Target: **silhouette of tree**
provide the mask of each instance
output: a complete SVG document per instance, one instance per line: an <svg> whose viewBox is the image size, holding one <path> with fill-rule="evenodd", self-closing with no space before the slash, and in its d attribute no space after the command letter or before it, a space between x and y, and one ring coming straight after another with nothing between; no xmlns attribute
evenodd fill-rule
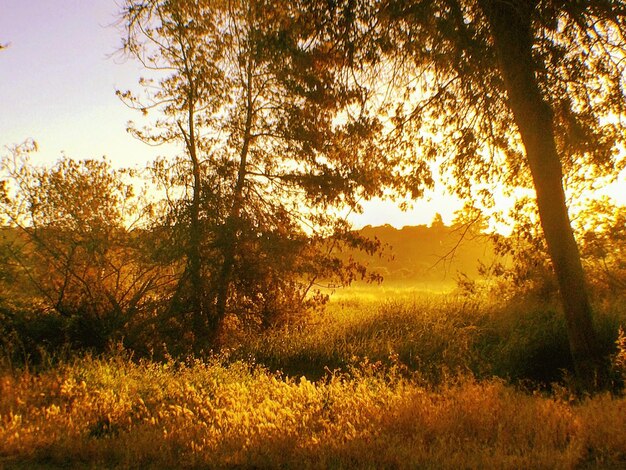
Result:
<svg viewBox="0 0 626 470"><path fill-rule="evenodd" d="M126 28L125 51L159 74L154 80L142 79L145 93L140 96L127 92L118 92L127 105L158 116L151 129L130 128L137 137L152 144L171 142L182 144L185 154L174 163L158 162L155 174L172 195L178 189L178 196L171 197L165 224L177 232L170 253L181 252L187 263L169 313L191 316L197 347L214 344L224 317L252 309L266 318L281 302L284 307L301 304L317 279L339 276L342 283L354 277L356 265L344 264L327 250L343 243L373 249L374 245L351 233L340 211L359 210L360 199L382 194L382 186L394 180L390 170L400 160L381 151L379 117L364 106L366 90L340 66L346 58L326 38L330 23L322 11L305 10L298 2L130 0L125 3L121 21Z"/></svg>
<svg viewBox="0 0 626 470"><path fill-rule="evenodd" d="M339 2L346 10L343 34L346 50L360 61L389 66L388 81L400 100L388 106L395 131L419 142L425 157L444 159L443 168L453 177L454 191L467 199L481 199L484 204L494 206L492 187L498 184L534 187L543 233L559 286L566 318L571 351L582 388L593 389L603 364L592 322L592 314L578 248L571 227L563 184L563 173L572 174L584 171L615 172L617 150L624 141L624 73L626 45L624 41L626 3L613 1L501 0L403 1L387 0L380 2Z"/></svg>

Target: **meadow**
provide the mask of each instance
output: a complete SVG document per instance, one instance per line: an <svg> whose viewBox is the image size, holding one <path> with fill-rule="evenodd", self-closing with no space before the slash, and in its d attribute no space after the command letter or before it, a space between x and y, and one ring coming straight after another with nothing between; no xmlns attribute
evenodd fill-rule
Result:
<svg viewBox="0 0 626 470"><path fill-rule="evenodd" d="M221 353L201 359L163 360L138 359L115 345L107 355L52 357L38 366L2 364L0 383L0 468L535 468L623 468L626 464L626 399L619 392L577 397L568 390L566 342L558 309L533 303L502 304L456 294L428 294L412 291L386 291L382 300L358 290L338 295L327 307L297 321L259 333L233 330ZM622 349L614 348L618 329L626 317L618 303L599 308L598 324L615 365L616 391L625 371L626 341L622 335Z"/></svg>
<svg viewBox="0 0 626 470"><path fill-rule="evenodd" d="M9 99L21 106L3 109L7 121L18 123L19 142L0 150L0 469L324 468L549 469L626 468L626 302L626 207L623 193L626 162L626 1L310 1L292 2L120 0L103 23L81 17L78 6L105 2L73 2L71 10L14 8L0 39L0 61L13 71ZM100 87L140 118L118 122L114 109L92 100ZM341 286L384 279L398 285L354 286L326 303L314 285ZM114 63L134 61L135 86L126 68L119 81L99 66L106 55ZM153 148L142 158L133 147L114 144L115 128ZM106 23L117 32L105 55L88 33L102 32ZM405 285L435 288L443 274L450 291L425 293ZM44 129L60 135L69 128L65 145L51 144ZM43 152L25 125L34 117ZM72 40L68 47L54 41L53 33ZM28 43L47 56L28 54Z"/></svg>

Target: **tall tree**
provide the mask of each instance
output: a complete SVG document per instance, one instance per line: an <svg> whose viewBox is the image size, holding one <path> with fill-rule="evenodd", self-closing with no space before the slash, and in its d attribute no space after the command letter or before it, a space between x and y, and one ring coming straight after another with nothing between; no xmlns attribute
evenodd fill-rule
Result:
<svg viewBox="0 0 626 470"><path fill-rule="evenodd" d="M390 158L381 150L379 117L364 106L367 90L340 66L345 58L327 39L331 21L322 11L305 10L298 3L259 0L199 1L166 0L126 1L122 19L127 31L125 50L149 68L162 72L154 81L143 81L147 93L141 98L125 91L119 94L130 105L146 112L156 109L160 115L151 131L134 129L137 136L152 143L178 142L184 145L185 155L179 162L189 166L178 181L184 186L190 180L191 197L183 195L178 226L186 227L183 242L187 268L180 281L181 305L188 303L200 344L212 344L225 316L252 303L263 310L277 293L293 290L293 281L301 283L298 296L301 300L311 282L323 275L342 272L337 259L323 255L329 236L341 236L346 243L359 244L363 241L350 234L341 210L359 210L359 199L382 193L382 186L394 179L389 170L398 164L399 157Z"/></svg>
<svg viewBox="0 0 626 470"><path fill-rule="evenodd" d="M542 94L535 72L535 63L532 50L534 41L532 27L533 14L539 3L530 1L513 3L490 0L482 0L480 4L488 22L498 63L508 97L508 103L518 128L534 183L541 223L549 252L558 280L567 322L570 348L579 377L585 381L587 388L593 385L594 375L601 373L602 360L592 320L592 313L579 252L569 218L563 184L563 173L553 128L553 111Z"/></svg>
<svg viewBox="0 0 626 470"><path fill-rule="evenodd" d="M617 150L625 138L622 121L626 102L624 88L626 3L612 1L504 0L401 1L388 0L381 2L362 2L351 24L364 40L356 46L369 52L367 59L394 63L393 85L405 92L389 114L397 132L419 140L426 156L443 159L458 194L468 199L479 198L493 206L492 189L497 183L523 187L530 181L535 189L541 224L560 290L576 372L583 388L592 389L597 378L602 375L602 360L592 321L592 314L578 248L571 228L563 182L563 172L591 171L614 172Z"/></svg>

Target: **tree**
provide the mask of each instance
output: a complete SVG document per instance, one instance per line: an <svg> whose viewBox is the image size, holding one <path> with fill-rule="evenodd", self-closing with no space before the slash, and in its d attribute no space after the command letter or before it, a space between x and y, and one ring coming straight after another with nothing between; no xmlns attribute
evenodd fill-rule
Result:
<svg viewBox="0 0 626 470"><path fill-rule="evenodd" d="M598 295L610 298L619 298L619 294L626 288L626 206L616 206L610 201L605 198L591 202L585 209L585 214L591 223L579 228L583 235L582 257L587 269L592 273L593 286Z"/></svg>
<svg viewBox="0 0 626 470"><path fill-rule="evenodd" d="M583 388L594 389L596 379L601 381L603 362L593 327L592 314L578 248L571 227L563 184L563 171L570 174L589 169L605 173L615 171L617 150L624 141L623 117L626 100L623 84L626 45L624 41L626 4L607 0L577 1L502 0L404 1L389 0L382 2L363 2L350 23L354 35L363 39L360 43L351 42L350 48L360 47L372 62L394 62L394 87L405 92L389 114L397 132L418 139L428 157L444 159L457 193L468 199L477 198L493 206L492 189L497 182L511 187L532 184L548 251L558 280L576 372Z"/></svg>
<svg viewBox="0 0 626 470"><path fill-rule="evenodd" d="M153 81L144 79L145 95L119 92L127 104L145 112L157 111L159 117L151 130L132 129L136 136L150 143L176 142L184 147L184 156L177 160L177 170L162 161L156 175L171 191L177 186L179 197L172 198L166 224L178 233L186 266L170 313L191 316L197 349L215 343L225 316L246 310L251 305L265 316L272 308L271 303L282 296L284 305L301 303L316 280L339 275L345 281L352 277L338 259L326 250L346 243L371 249L372 245L352 234L340 211L359 210L360 199L382 194L382 187L393 182L392 168L400 164L400 158L381 151L379 116L364 106L367 90L342 65L346 58L328 39L333 20L322 10L308 10L299 2L233 1L127 0L121 18L127 32L124 50L160 75Z"/></svg>
<svg viewBox="0 0 626 470"><path fill-rule="evenodd" d="M126 336L131 341L136 335L132 325L150 315L152 299L167 286L168 280L149 259L142 242L146 235L141 229L147 210L129 182L123 182L125 172L112 169L106 160L92 160L76 161L65 157L49 168L34 166L28 156L37 149L36 144L31 141L15 147L0 159L0 173L3 177L0 187L0 218L4 235L0 248L3 294L8 294L7 299L18 311L37 308L40 318L51 312L61 318L69 341L85 346L103 349L108 341Z"/></svg>

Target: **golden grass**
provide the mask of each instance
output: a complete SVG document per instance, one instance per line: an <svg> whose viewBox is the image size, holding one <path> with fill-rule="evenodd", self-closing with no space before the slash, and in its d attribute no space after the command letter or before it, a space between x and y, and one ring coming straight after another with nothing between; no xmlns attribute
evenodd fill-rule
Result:
<svg viewBox="0 0 626 470"><path fill-rule="evenodd" d="M27 370L0 370L0 468L423 468L511 469L526 468L626 468L626 398L603 395L572 402L564 390L551 395L526 392L491 377L494 356L504 364L500 369L513 370L508 362L531 352L533 343L553 345L552 329L560 328L545 309L500 310L458 296L402 291L383 302L362 296L363 292L334 299L327 308L295 325L283 325L259 335L240 333L227 356L183 362L132 361L120 350L107 358L82 357L33 373ZM615 364L626 378L626 340L622 332ZM291 377L271 372L254 361L291 373ZM314 381L324 370L328 366L326 376Z"/></svg>
<svg viewBox="0 0 626 470"><path fill-rule="evenodd" d="M383 370L381 365L366 362L346 375L335 374L317 382L283 377L238 361L224 366L217 358L207 362L176 363L132 362L119 355L109 359L84 358L40 373L4 374L0 381L0 467L12 468L81 468L231 468L235 467L340 468L572 468L586 467L623 468L626 464L626 399L602 395L575 404L563 399L523 393L499 381L450 380L435 390L419 386L397 365Z"/></svg>
<svg viewBox="0 0 626 470"><path fill-rule="evenodd" d="M428 293L406 289L384 300L372 300L346 296L331 301L324 311L315 313L299 324L279 326L260 333L253 333L237 342L232 348L233 356L240 358L252 357L272 370L279 370L291 375L306 375L313 380L322 377L326 370L345 369L365 358L391 365L389 358L395 355L425 382L435 384L451 373L484 377L493 377L497 364L491 360L492 352L510 334L501 328L496 332L490 327L498 313L481 301L460 296Z"/></svg>

